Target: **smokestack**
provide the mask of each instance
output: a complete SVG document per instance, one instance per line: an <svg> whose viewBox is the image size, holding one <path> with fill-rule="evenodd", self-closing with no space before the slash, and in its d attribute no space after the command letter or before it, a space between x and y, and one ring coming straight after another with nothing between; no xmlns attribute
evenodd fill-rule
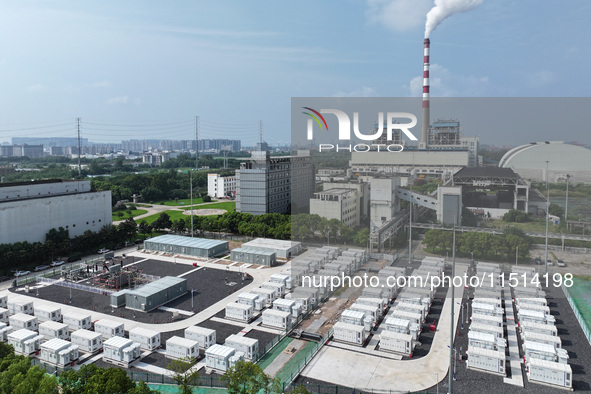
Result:
<svg viewBox="0 0 591 394"><path fill-rule="evenodd" d="M430 42L429 38L424 38L424 59L423 84L422 117L422 124L420 146L423 147L427 147L427 141L428 129L430 125L430 112L429 89L429 72Z"/></svg>

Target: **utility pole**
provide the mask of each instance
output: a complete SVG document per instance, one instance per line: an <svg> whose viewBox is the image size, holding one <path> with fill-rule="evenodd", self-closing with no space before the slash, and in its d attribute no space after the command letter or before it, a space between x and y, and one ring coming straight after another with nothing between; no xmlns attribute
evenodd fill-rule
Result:
<svg viewBox="0 0 591 394"><path fill-rule="evenodd" d="M78 149L78 175L81 176L81 148L80 129L80 117L78 117L77 120L77 129Z"/></svg>
<svg viewBox="0 0 591 394"><path fill-rule="evenodd" d="M568 180L570 176L569 174L566 174L566 194L565 209L565 213L564 218L565 222L567 221L568 213L568 198L569 184L569 180Z"/></svg>
<svg viewBox="0 0 591 394"><path fill-rule="evenodd" d="M191 237L194 237L194 227L193 208L193 193L192 176L192 172L190 169L190 196L191 202L190 200L191 208Z"/></svg>
<svg viewBox="0 0 591 394"><path fill-rule="evenodd" d="M199 132L200 120L199 116L195 116L195 124L196 144L196 165L195 169L198 170L199 168L199 162L198 164L199 158Z"/></svg>
<svg viewBox="0 0 591 394"><path fill-rule="evenodd" d="M546 220L545 243L545 262L544 260L545 268L545 273L547 276L548 272L548 243L549 221L549 208L550 204L549 197L549 171L548 173L549 165L549 161L546 161L546 177L547 193L546 198L547 196L546 213Z"/></svg>
<svg viewBox="0 0 591 394"><path fill-rule="evenodd" d="M263 139L263 122L261 119L259 122L259 130L261 147L262 147Z"/></svg>
<svg viewBox="0 0 591 394"><path fill-rule="evenodd" d="M456 235L455 228L456 224L454 220L453 232L452 255L452 262L451 283L450 281L451 289L451 310L450 345L449 343L450 351L449 390L450 394L453 392L452 388L453 386L455 362L454 341L454 336L455 332L454 321L455 287L453 281L455 277L455 257Z"/></svg>

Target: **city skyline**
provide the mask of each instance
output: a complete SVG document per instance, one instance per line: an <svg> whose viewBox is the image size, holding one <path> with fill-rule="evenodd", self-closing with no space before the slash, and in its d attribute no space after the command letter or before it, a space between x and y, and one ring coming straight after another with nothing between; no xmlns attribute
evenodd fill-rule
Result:
<svg viewBox="0 0 591 394"><path fill-rule="evenodd" d="M99 144L128 139L194 139L196 115L200 117L200 138L214 138L223 133L225 138L240 139L246 146L258 142L262 119L263 140L273 144L290 142L290 97L419 97L421 88L422 49L425 15L434 2L427 0L369 0L332 4L303 3L296 6L263 2L211 4L182 1L164 7L159 2L95 3L76 3L68 1L5 3L0 18L4 52L0 59L0 71L9 77L3 83L0 98L3 114L0 118L0 142L9 141L12 136L76 137L76 117L82 118L81 136ZM585 70L589 33L585 26L590 4L573 0L568 8L549 1L517 3L506 1L484 2L470 12L454 15L445 21L431 34L431 93L433 97L578 97L587 95L590 80ZM482 144L517 145L534 140L565 140L591 144L585 129L563 131L534 129L518 134L465 130L465 135L479 135Z"/></svg>

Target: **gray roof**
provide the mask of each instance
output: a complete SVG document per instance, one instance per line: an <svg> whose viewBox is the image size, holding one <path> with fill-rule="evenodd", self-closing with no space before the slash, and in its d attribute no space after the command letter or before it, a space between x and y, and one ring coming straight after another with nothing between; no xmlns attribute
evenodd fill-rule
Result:
<svg viewBox="0 0 591 394"><path fill-rule="evenodd" d="M132 295L145 296L149 296L160 291L181 283L186 282L186 279L172 276L167 276L147 284L139 288L134 290L130 290L128 293Z"/></svg>
<svg viewBox="0 0 591 394"><path fill-rule="evenodd" d="M510 168L492 167L466 167L458 171L455 175L454 173L454 178L469 177L489 177L506 178L515 179L520 177Z"/></svg>
<svg viewBox="0 0 591 394"><path fill-rule="evenodd" d="M228 241L223 241L208 239L196 238L183 236L173 235L163 235L148 239L145 241L149 242L169 245L180 246L207 249L222 245L228 245Z"/></svg>

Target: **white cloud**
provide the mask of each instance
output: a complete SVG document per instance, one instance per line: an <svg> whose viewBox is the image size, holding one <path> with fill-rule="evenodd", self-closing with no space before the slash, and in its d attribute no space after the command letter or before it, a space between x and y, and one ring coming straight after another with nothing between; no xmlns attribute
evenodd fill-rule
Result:
<svg viewBox="0 0 591 394"><path fill-rule="evenodd" d="M40 84L34 84L25 88L26 91L31 92L37 92L45 90L46 87L44 85Z"/></svg>
<svg viewBox="0 0 591 394"><path fill-rule="evenodd" d="M366 12L366 16L370 22L379 23L394 31L403 31L425 26L426 14L433 6L433 0L365 0L369 8Z"/></svg>
<svg viewBox="0 0 591 394"><path fill-rule="evenodd" d="M557 74L553 72L545 70L540 70L542 71L535 72L526 76L528 84L532 87L538 87L545 86L554 82L557 78Z"/></svg>
<svg viewBox="0 0 591 394"><path fill-rule="evenodd" d="M333 97L377 97L378 93L372 88L371 87L363 86L364 87L347 92L340 91L334 94Z"/></svg>
<svg viewBox="0 0 591 394"><path fill-rule="evenodd" d="M444 67L438 64L430 64L430 78L429 82L430 88L430 92L433 97L459 97L482 96L486 96L487 89L489 88L489 79L486 75L481 77L469 75L460 75L454 74ZM422 96L422 88L423 80L422 76L417 76L411 79L408 86L404 86L412 97L418 97Z"/></svg>
<svg viewBox="0 0 591 394"><path fill-rule="evenodd" d="M93 88L105 88L113 86L111 85L113 84L109 81L105 80L101 81L88 84L87 85L88 87Z"/></svg>

